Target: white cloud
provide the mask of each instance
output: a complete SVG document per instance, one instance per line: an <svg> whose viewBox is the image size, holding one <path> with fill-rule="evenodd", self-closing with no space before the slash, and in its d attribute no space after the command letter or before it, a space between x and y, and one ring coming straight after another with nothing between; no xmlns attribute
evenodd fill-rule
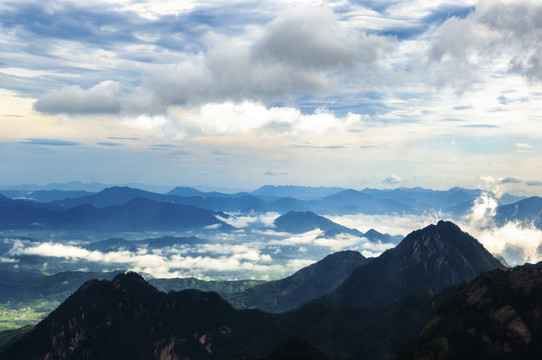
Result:
<svg viewBox="0 0 542 360"><path fill-rule="evenodd" d="M464 232L465 231L469 233L480 241L486 249L496 256L501 256L510 266L521 265L527 262L536 263L542 260L542 252L539 251L542 244L542 230L536 228L533 224L516 221L510 221L499 227L495 222L494 218L497 212L497 198L492 196L492 194L484 192L480 196L475 202L470 212L457 222Z"/></svg>
<svg viewBox="0 0 542 360"><path fill-rule="evenodd" d="M393 235L401 235L405 236L415 230L423 228L431 224L435 224L440 220L445 219L449 216L439 213L433 213L422 215L406 215L402 214L386 215L377 215L357 214L337 216L331 215L324 215L326 218L350 228L355 228L363 232L374 229L382 233L387 233Z"/></svg>
<svg viewBox="0 0 542 360"><path fill-rule="evenodd" d="M76 85L63 88L57 91L51 91L40 97L34 106L36 110L44 113L55 114L59 113L78 114L120 113L121 108L121 103L120 99L121 93L121 86L118 82L110 81L103 81L98 84L86 90Z"/></svg>
<svg viewBox="0 0 542 360"><path fill-rule="evenodd" d="M281 215L278 213L272 212L262 213L253 213L240 215L238 214L230 214L229 213L230 217L226 218L219 216L215 216L220 220L236 228L240 229L260 224L264 227L269 228L275 227L274 222L275 219Z"/></svg>
<svg viewBox="0 0 542 360"><path fill-rule="evenodd" d="M273 245L288 246L299 246L298 250L301 252L306 252L309 246L314 246L329 249L330 252L335 252L348 249L351 250L366 251L370 251L374 254L379 254L388 249L392 248L396 245L391 243L373 242L369 241L367 238L354 236L347 234L339 234L334 238L320 238L318 237L324 233L321 229L315 229L315 230L281 239L269 241L268 244Z"/></svg>
<svg viewBox="0 0 542 360"><path fill-rule="evenodd" d="M292 261L276 261L270 254L262 254L260 250L266 244L255 242L244 244L230 244L226 243L200 244L193 247L185 246L178 248L153 249L151 253L146 249L139 249L135 252L127 251L122 249L110 252L92 251L76 246L50 242L44 243L34 243L14 239L12 249L0 261L11 263L19 262L18 255L31 255L66 259L72 261L85 261L98 263L103 265L110 264L117 266L125 266L130 270L145 273L153 277L161 277L165 278L194 276L208 279L240 277L247 278L278 278L289 275L293 271L299 270L302 264L313 263L315 260L299 259Z"/></svg>
<svg viewBox="0 0 542 360"><path fill-rule="evenodd" d="M382 180L382 183L390 185L394 185L400 183L402 180L399 176L395 175L391 175Z"/></svg>
<svg viewBox="0 0 542 360"><path fill-rule="evenodd" d="M539 247L542 246L542 231L533 226L516 222L509 222L500 227L496 227L475 231L475 235L488 251L494 254L501 255L507 262L511 266L521 265L527 262L532 263L536 263L542 261L542 254Z"/></svg>
<svg viewBox="0 0 542 360"><path fill-rule="evenodd" d="M370 241L366 238L362 237L358 237L346 234L340 234L333 238L318 238L314 240L314 245L326 247L335 252L347 249L362 251L371 251L372 254L379 254L388 249L395 247L395 244L389 243L383 243L379 241L375 243Z"/></svg>
<svg viewBox="0 0 542 360"><path fill-rule="evenodd" d="M292 259L287 262L287 268L292 269L290 270L296 271L304 267L311 265L317 261L312 260L302 259Z"/></svg>
<svg viewBox="0 0 542 360"><path fill-rule="evenodd" d="M310 133L324 134L328 131L340 132L362 125L363 116L357 114L349 113L343 117L339 117L323 108L318 109L312 114L303 114L297 109L289 107L274 107L268 108L260 102L245 101L236 103L228 102L222 103L209 103L198 107L187 109L177 108L171 109L171 113L175 118L178 126L170 129L174 129L185 135L209 135L213 136L243 133L268 127L276 131L294 135L300 135Z"/></svg>
<svg viewBox="0 0 542 360"><path fill-rule="evenodd" d="M316 238L324 233L321 229L316 229L304 233L291 236L284 239L270 241L269 244L272 245L293 245L312 244Z"/></svg>

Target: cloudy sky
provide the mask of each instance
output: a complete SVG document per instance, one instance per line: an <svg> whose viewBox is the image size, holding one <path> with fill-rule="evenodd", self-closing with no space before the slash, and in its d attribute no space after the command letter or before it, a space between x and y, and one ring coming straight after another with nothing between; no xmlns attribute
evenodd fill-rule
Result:
<svg viewBox="0 0 542 360"><path fill-rule="evenodd" d="M75 1L2 0L0 10L0 184L65 182L74 180L114 184L136 182L159 185L209 185L251 189L266 184L326 185L356 188L414 186L443 189L455 186L479 187L484 178L513 189L536 193L542 190L542 23L541 1L412 0L266 1L123 0Z"/></svg>

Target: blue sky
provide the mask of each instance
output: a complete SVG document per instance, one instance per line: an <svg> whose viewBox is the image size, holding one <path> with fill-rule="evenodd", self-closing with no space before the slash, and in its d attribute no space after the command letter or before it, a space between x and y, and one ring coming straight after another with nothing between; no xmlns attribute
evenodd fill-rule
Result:
<svg viewBox="0 0 542 360"><path fill-rule="evenodd" d="M142 183L161 185L209 185L251 189L267 184L389 188L401 186L421 186L431 188L502 186L511 191L539 193L541 189L542 43L542 4L537 1L429 1L423 0L401 1L146 1L6 1L0 4L0 184L67 182Z"/></svg>

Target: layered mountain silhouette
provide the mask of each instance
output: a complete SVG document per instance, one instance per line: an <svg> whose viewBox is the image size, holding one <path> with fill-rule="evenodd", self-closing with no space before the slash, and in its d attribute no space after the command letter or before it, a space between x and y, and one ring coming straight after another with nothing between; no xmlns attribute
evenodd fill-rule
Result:
<svg viewBox="0 0 542 360"><path fill-rule="evenodd" d="M332 187L318 187L296 186L292 185L286 186L281 186L265 185L250 193L253 195L270 199L293 198L301 200L312 200L332 195L345 190L344 188Z"/></svg>
<svg viewBox="0 0 542 360"><path fill-rule="evenodd" d="M74 191L52 190L38 190L34 191L22 190L0 190L1 194L11 199L20 199L33 201L40 202L51 202L71 198L83 197L84 196L90 195L93 193L86 191Z"/></svg>
<svg viewBox="0 0 542 360"><path fill-rule="evenodd" d="M363 233L355 229L351 229L336 223L324 217L309 211L302 212L290 211L274 220L275 230L281 232L286 232L298 234L317 229L320 229L327 232L328 231L334 230L338 233L345 233L357 236L363 236Z"/></svg>
<svg viewBox="0 0 542 360"><path fill-rule="evenodd" d="M475 199L481 195L482 191L465 189L456 187L446 191L441 191L419 188L400 188L392 190L368 189L359 190L347 189L323 197L306 200L301 200L292 195L281 199L276 199L269 204L270 210L284 212L292 210L297 211L311 211L317 213L338 215L363 213L367 214L404 213L419 214L430 211L449 213L455 215L462 215L473 206ZM505 196L509 200L518 198Z"/></svg>
<svg viewBox="0 0 542 360"><path fill-rule="evenodd" d="M256 211L265 210L265 204L263 200L246 193L242 193L230 195L215 192L205 193L192 188L176 188L166 194L161 194L128 187L112 187L87 196L60 200L50 204L62 208L71 208L87 204L99 208L125 204L138 198L149 199L158 202L167 202L198 207L216 211Z"/></svg>
<svg viewBox="0 0 542 360"><path fill-rule="evenodd" d="M400 235L394 236L387 234L383 234L373 229L371 229L365 233L358 230L345 227L326 218L309 211L300 212L294 211L290 211L285 214L280 216L274 220L275 230L281 232L287 232L295 234L299 234L318 229L325 231L319 238L335 238L340 235L345 234L360 237L364 237L372 241L390 242L395 243L399 242L403 238Z"/></svg>
<svg viewBox="0 0 542 360"><path fill-rule="evenodd" d="M59 200L52 203L65 208L71 208L86 204L99 208L124 204L137 198L150 199L159 202L164 202L169 200L166 195L156 193L128 187L120 187L117 186L108 188L96 193L81 197L77 197Z"/></svg>
<svg viewBox="0 0 542 360"><path fill-rule="evenodd" d="M539 229L542 229L542 198L537 196L530 197L511 204L498 207L495 217L497 224L501 225L511 221L520 221L527 225L532 224Z"/></svg>
<svg viewBox="0 0 542 360"><path fill-rule="evenodd" d="M356 251L343 251L329 255L318 262L302 269L290 276L280 280L272 281L252 287L242 292L225 297L229 302L237 308L258 308L270 312L279 312L289 310L306 302L323 296L336 288L359 266L366 264L370 261Z"/></svg>
<svg viewBox="0 0 542 360"><path fill-rule="evenodd" d="M496 259L475 239L450 222L439 221L437 225L431 225L423 229L412 232L394 248L385 252L365 266L357 268L348 279L333 292L321 300L351 307L374 307L394 301L410 293L417 292L437 293L446 287L458 284L464 281L470 281L483 272L504 266Z"/></svg>
<svg viewBox="0 0 542 360"><path fill-rule="evenodd" d="M234 194L228 194L217 192L204 192L190 187L177 187L165 194L142 190L137 188L116 186L103 189L95 193L56 191L35 192L35 199L29 191L15 190L1 190L6 194L15 197L22 193L24 198L40 201L42 208L46 203L48 209L59 210L77 207L83 205L90 205L99 208L125 204L137 198L149 199L158 202L169 202L185 205L189 205L214 211L241 212L259 212L276 211L282 213L290 211L310 211L314 213L336 215L364 213L369 214L386 214L399 213L419 214L429 211L437 211L461 216L471 208L475 200L482 192L478 190L455 188L445 191L440 191L418 188L400 188L392 190L364 189L359 191L350 189L332 188L323 187L319 188L292 186L265 186L250 193L242 192ZM501 198L509 202L518 198L507 194Z"/></svg>
<svg viewBox="0 0 542 360"><path fill-rule="evenodd" d="M195 189L195 188L179 186L165 194L168 195L174 195L182 197L191 197L198 196L207 198L212 197L233 198L237 198L249 195L248 193L244 192L232 193L234 194L220 192L216 191L206 192Z"/></svg>
<svg viewBox="0 0 542 360"><path fill-rule="evenodd" d="M448 301L441 307L433 319L410 345L401 352L399 359L443 359L538 359L542 358L542 282L542 269L525 267L516 269L496 270L482 275L469 285L462 288Z"/></svg>
<svg viewBox="0 0 542 360"><path fill-rule="evenodd" d="M150 199L136 198L124 204L98 208L88 204L82 205L62 211L56 211L46 208L36 207L35 204L23 201L12 200L5 197L0 197L0 228L70 228L80 230L90 229L95 230L135 231L142 230L176 230L195 229L210 226L219 226L226 231L232 227L217 219L217 215L227 219L227 214L169 202L156 202Z"/></svg>

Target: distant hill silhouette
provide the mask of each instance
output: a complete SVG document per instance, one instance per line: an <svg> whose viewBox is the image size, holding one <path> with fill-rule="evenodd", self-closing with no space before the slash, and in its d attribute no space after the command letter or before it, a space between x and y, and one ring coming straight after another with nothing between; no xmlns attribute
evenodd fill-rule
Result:
<svg viewBox="0 0 542 360"><path fill-rule="evenodd" d="M250 193L253 195L272 199L285 198L293 198L301 200L311 200L320 198L334 194L345 190L344 188L332 187L319 187L297 186L291 185L281 186L265 185Z"/></svg>
<svg viewBox="0 0 542 360"><path fill-rule="evenodd" d="M320 229L327 232L328 231L334 230L336 235L339 233L346 233L361 237L364 234L359 231L354 229L350 229L334 222L324 217L309 211L301 212L291 211L274 219L275 230L281 232L286 232L298 234L317 229Z"/></svg>
<svg viewBox="0 0 542 360"><path fill-rule="evenodd" d="M0 228L8 229L27 228L39 229L44 228L57 228L100 231L105 230L128 231L153 230L181 230L202 228L214 225L226 230L232 229L232 227L217 219L217 215L227 218L226 214L189 206L166 202L156 202L149 199L137 198L124 204L99 208L86 204L62 211L55 211L50 209L38 207L33 203L12 200L2 196L0 200Z"/></svg>
<svg viewBox="0 0 542 360"><path fill-rule="evenodd" d="M520 221L527 225L534 224L538 229L542 229L542 198L537 196L533 196L508 205L498 207L496 212L495 219L498 225L503 225L507 222L514 221Z"/></svg>

